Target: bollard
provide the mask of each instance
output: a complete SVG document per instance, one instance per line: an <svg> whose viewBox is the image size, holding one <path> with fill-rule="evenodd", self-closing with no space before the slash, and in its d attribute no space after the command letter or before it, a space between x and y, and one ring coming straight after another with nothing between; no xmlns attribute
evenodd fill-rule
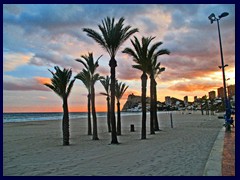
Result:
<svg viewBox="0 0 240 180"><path fill-rule="evenodd" d="M134 128L134 124L131 124L130 127L130 132L134 132L135 131Z"/></svg>
<svg viewBox="0 0 240 180"><path fill-rule="evenodd" d="M173 128L173 127L172 114L171 112L170 114L170 118L171 124L171 128Z"/></svg>

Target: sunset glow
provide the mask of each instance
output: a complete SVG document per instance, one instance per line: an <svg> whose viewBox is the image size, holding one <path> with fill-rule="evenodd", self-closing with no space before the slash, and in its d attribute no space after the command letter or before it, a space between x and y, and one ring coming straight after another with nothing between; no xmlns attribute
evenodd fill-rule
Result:
<svg viewBox="0 0 240 180"><path fill-rule="evenodd" d="M3 6L3 112L62 112L62 100L48 88L42 84L50 82L51 74L47 69L54 70L54 65L63 68L71 68L74 76L83 69L82 65L74 60L92 51L95 59L102 55L99 61L98 73L104 76L110 75L109 61L110 57L101 47L83 32L81 28L91 28L98 31L98 26L105 17L125 18L124 24L139 29L139 33L133 34L139 38L146 36L156 36L153 42L162 41L161 48L170 50L171 54L160 56L158 60L165 69L156 79L158 84L157 89L159 101L164 102L166 96L176 97L183 100L183 96L188 96L189 101L193 101L194 96L202 97L211 91L223 86L222 71L218 67L221 63L216 22L211 25L207 17L210 13L220 14L226 11L230 15L220 20L225 65L229 64L225 69L227 85L235 84L235 5L226 4L222 5L199 4L157 5L152 4L146 5L129 5L125 4L91 5L86 4L72 5L52 5L25 4L19 5L7 4ZM141 95L141 71L132 68L133 62L132 58L121 52L125 47L132 47L130 39L121 46L116 56L117 63L116 72L116 78L129 86L121 101L121 108L126 101L129 94ZM87 90L80 80L76 80L69 98L69 112L87 112ZM96 112L106 112L106 97L99 94L105 90L98 81L95 86L96 92ZM147 95L149 96L150 81L148 77L148 86Z"/></svg>

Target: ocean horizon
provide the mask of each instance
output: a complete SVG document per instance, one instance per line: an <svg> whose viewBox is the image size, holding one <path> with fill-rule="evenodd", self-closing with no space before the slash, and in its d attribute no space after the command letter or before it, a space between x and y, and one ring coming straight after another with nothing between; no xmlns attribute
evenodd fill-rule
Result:
<svg viewBox="0 0 240 180"><path fill-rule="evenodd" d="M3 113L3 123L20 122L36 121L55 120L62 120L63 113L61 112L22 112L24 113L18 112L10 112L6 113ZM70 112L69 114L69 118L72 119L78 119L87 118L87 112ZM142 114L140 113L142 112L121 112L121 116ZM97 112L97 117L107 117L107 112ZM117 113L114 114L117 115Z"/></svg>

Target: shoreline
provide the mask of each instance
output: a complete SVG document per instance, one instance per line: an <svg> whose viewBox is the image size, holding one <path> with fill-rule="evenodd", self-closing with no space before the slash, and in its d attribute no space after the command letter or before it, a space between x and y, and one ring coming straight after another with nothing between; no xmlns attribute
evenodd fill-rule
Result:
<svg viewBox="0 0 240 180"><path fill-rule="evenodd" d="M147 118L147 140L140 140L141 126L141 115L129 116L122 116L122 136L118 136L120 144L116 146L110 144L111 134L107 132L107 126L106 117L98 118L98 129L99 141L95 141L91 140L91 136L86 135L87 131L87 118L82 121L70 119L70 146L61 146L62 141L61 124L59 121L47 121L12 123L3 123L3 175L17 175L24 176L47 175L80 176L78 175L88 176L99 175L106 176L110 175L115 176L123 175L136 176L148 175L157 176L178 176L182 175L189 176L202 176L204 171L205 166L213 145L222 126L222 120L217 119L217 115L210 117L205 115L191 114L173 114L173 129L170 125L169 114L158 114L160 129L155 135L150 135L149 126L149 118ZM130 124L134 124L135 128L135 132L130 132Z"/></svg>
<svg viewBox="0 0 240 180"><path fill-rule="evenodd" d="M47 121L51 121L58 120L56 121L62 120L62 114L61 112L56 112L58 113L52 112L43 113L39 112L35 112L33 113L5 113L3 114L3 124L7 123L11 123L28 122ZM32 117L32 119L29 119L30 117L21 117L16 118L16 117L6 117L6 115L12 115L14 116L14 114L21 115L21 114L24 115L38 114L39 115L44 114L42 115L49 114L58 114L59 117L56 117L56 115L47 117L44 117L46 119L42 119L43 117L41 116L36 117ZM171 114L169 113L176 114L180 114L184 113L189 114L200 114L200 111L158 111L157 114ZM70 120L80 119L87 118L87 113L85 112L70 112ZM121 112L121 117L126 116L138 115L142 115L142 112ZM97 118L107 117L107 116L106 112L97 112ZM115 112L115 116L117 117L117 112ZM150 113L148 110L147 114L149 115ZM76 117L76 114L78 114L78 117ZM71 117L71 113L72 115L74 117ZM5 114L5 118L4 115ZM61 115L59 115L60 113ZM83 114L80 114L81 113ZM14 119L11 119L12 118Z"/></svg>

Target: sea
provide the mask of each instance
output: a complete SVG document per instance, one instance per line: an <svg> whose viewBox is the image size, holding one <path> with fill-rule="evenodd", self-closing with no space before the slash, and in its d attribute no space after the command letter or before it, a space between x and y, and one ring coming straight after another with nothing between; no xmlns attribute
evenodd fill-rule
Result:
<svg viewBox="0 0 240 180"><path fill-rule="evenodd" d="M64 113L56 112L45 112L43 113L3 113L3 123L20 122L37 121L41 121L58 120L62 120L63 114ZM87 118L87 113L85 112L70 112L69 114L69 118L72 119L76 119ZM132 115L141 114L141 112L121 112L121 116L127 116ZM107 117L107 113L105 112L98 112L97 115L97 117Z"/></svg>

